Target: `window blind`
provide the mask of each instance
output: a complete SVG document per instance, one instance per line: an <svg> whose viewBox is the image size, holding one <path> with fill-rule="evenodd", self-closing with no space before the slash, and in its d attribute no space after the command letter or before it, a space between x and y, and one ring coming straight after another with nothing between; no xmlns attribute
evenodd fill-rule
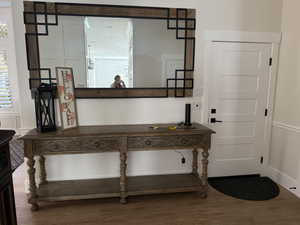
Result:
<svg viewBox="0 0 300 225"><path fill-rule="evenodd" d="M0 108L11 108L12 106L12 98L9 81L8 72L8 71L7 52L4 50L0 50Z"/></svg>

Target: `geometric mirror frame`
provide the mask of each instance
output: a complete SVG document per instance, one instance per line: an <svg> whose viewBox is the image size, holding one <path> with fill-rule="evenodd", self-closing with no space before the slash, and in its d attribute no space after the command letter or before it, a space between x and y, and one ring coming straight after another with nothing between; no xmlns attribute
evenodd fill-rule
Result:
<svg viewBox="0 0 300 225"><path fill-rule="evenodd" d="M103 5L93 4L62 3L46 2L34 2L24 1L24 21L26 28L25 38L26 44L28 68L30 75L29 81L31 89L35 89L42 83L56 83L55 71L51 71L51 68L41 68L40 61L39 36L47 36L49 32L48 26L58 26L58 16L85 16L112 17L131 18L154 19L167 20L167 25L166 29L176 30L176 39L180 40L184 40L184 65L182 69L177 69L173 78L166 79L166 87L156 88L130 88L122 89L100 88L75 88L75 94L76 98L153 98L176 97L190 97L193 95L195 48L196 9L174 8L142 7L132 6Z"/></svg>

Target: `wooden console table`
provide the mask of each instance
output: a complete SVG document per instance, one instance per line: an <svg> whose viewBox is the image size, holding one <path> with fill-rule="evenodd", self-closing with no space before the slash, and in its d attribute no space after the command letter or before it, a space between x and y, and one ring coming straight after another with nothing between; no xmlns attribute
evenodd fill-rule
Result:
<svg viewBox="0 0 300 225"><path fill-rule="evenodd" d="M160 124L160 129L152 129L150 125L124 125L102 126L85 126L63 131L59 130L54 132L46 133L39 133L35 130L30 131L28 134L22 137L25 145L25 156L28 160L27 163L29 167L28 171L30 186L30 193L28 201L32 206L32 210L39 210L38 201L57 201L83 199L115 197L120 197L120 203L126 203L127 196L164 193L185 192L199 191L204 199L207 195L207 169L210 144L213 131L199 124L194 124L192 128L182 128L174 130L166 129L173 124ZM103 152L120 152L120 178L67 181L47 181L44 155L100 153ZM130 177L126 177L127 157L128 151L167 150L172 149L193 149L193 163L192 174L160 175ZM39 156L40 172L40 183L37 188L35 176L35 156ZM198 174L198 149L202 148L202 173L201 178Z"/></svg>

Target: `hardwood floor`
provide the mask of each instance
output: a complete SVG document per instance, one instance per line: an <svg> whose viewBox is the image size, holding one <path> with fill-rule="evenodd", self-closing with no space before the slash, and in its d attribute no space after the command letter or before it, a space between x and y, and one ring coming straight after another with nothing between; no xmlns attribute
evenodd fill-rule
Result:
<svg viewBox="0 0 300 225"><path fill-rule="evenodd" d="M210 188L209 192L209 196L206 200L201 199L197 193L192 193L133 197L129 198L129 204L125 205L120 204L118 199L107 199L52 203L43 204L40 211L32 213L30 207L27 203L24 191L24 180L25 174L24 165L16 171L14 176L16 201L18 221L18 225L120 225L207 225L300 225L300 199L291 194L283 188L279 197L269 201L247 201L235 199L224 195Z"/></svg>

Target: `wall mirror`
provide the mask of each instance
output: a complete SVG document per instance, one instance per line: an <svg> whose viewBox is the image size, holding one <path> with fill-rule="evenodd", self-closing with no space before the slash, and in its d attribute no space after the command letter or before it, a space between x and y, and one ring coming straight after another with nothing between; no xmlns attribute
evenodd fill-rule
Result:
<svg viewBox="0 0 300 225"><path fill-rule="evenodd" d="M35 88L41 83L55 83L55 67L59 66L72 67L74 72L75 85L77 98L98 98L155 97L187 97L192 96L195 46L195 9L179 9L100 5L61 3L31 2L24 2L24 19L26 27L26 40L28 63L28 68L30 72L30 87Z"/></svg>

